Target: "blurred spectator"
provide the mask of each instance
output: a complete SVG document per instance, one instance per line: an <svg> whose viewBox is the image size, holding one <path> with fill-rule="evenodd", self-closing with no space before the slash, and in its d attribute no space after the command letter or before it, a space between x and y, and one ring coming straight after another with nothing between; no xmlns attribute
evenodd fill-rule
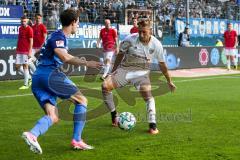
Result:
<svg viewBox="0 0 240 160"><path fill-rule="evenodd" d="M117 16L116 12L114 10L111 15L110 14L109 18L112 23L118 23L119 22L119 18Z"/></svg>
<svg viewBox="0 0 240 160"><path fill-rule="evenodd" d="M64 0L64 10L69 9L67 8L71 8L71 5L70 0Z"/></svg>
<svg viewBox="0 0 240 160"><path fill-rule="evenodd" d="M95 22L98 16L97 7L96 9L96 4L93 2L90 9L88 16L90 22Z"/></svg>
<svg viewBox="0 0 240 160"><path fill-rule="evenodd" d="M179 35L178 42L178 46L181 47L189 47L190 45L190 41L189 28L187 27L185 27L184 32L180 33Z"/></svg>
<svg viewBox="0 0 240 160"><path fill-rule="evenodd" d="M6 5L14 5L14 0L8 0L8 4Z"/></svg>
<svg viewBox="0 0 240 160"><path fill-rule="evenodd" d="M89 22L88 15L84 8L82 7L80 7L79 10L80 14L79 17L79 21L82 22L87 22L88 23Z"/></svg>
<svg viewBox="0 0 240 160"><path fill-rule="evenodd" d="M138 33L138 25L137 24L138 22L136 18L133 18L132 22L133 20L133 26L130 30L130 32L131 34L136 33Z"/></svg>
<svg viewBox="0 0 240 160"><path fill-rule="evenodd" d="M135 1L133 0L125 0L124 3L125 8L135 8L133 6L135 5Z"/></svg>
<svg viewBox="0 0 240 160"><path fill-rule="evenodd" d="M113 0L112 7L112 8L114 11L118 11L121 10L123 5L121 1L119 0Z"/></svg>
<svg viewBox="0 0 240 160"><path fill-rule="evenodd" d="M44 23L52 28L57 26L53 24L58 20L59 14L62 10L69 8L79 9L81 6L84 10L84 14L87 13L89 22L98 23L103 23L105 18L111 18L111 22L125 23L125 15L128 22L126 23L131 24L133 18L144 17L148 17L153 18L153 6L156 11L156 16L157 22L165 31L174 29L173 25L176 18L185 18L186 14L186 7L185 0L158 0L154 1L138 0L43 0L42 3L43 11L42 9ZM190 3L190 18L217 18L237 20L240 16L239 8L234 0L229 1L207 0L191 0ZM10 5L14 4L23 6L26 15L32 19L35 14L39 13L39 3L42 1L36 0L0 0L0 5ZM125 9L128 9L127 14L125 14ZM84 15L82 18L87 16ZM148 10L152 12L148 12ZM112 18L116 17L116 19ZM85 21L87 21L85 17Z"/></svg>
<svg viewBox="0 0 240 160"><path fill-rule="evenodd" d="M7 0L0 0L0 5L7 5Z"/></svg>

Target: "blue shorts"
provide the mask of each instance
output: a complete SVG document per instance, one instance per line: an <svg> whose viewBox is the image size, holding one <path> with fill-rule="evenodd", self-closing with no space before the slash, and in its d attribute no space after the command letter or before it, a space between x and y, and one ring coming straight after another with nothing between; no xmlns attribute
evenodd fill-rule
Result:
<svg viewBox="0 0 240 160"><path fill-rule="evenodd" d="M57 69L53 70L39 73L40 72L35 72L32 78L32 91L34 95L41 107L45 107L43 106L47 103L53 104L52 105L56 106L56 101L57 97L61 98L62 99L67 99L79 91L79 90L71 80L63 73Z"/></svg>

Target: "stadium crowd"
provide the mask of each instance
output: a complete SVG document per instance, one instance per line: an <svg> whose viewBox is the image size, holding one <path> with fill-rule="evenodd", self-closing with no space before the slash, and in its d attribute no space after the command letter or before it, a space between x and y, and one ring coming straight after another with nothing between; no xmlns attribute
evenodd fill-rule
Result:
<svg viewBox="0 0 240 160"><path fill-rule="evenodd" d="M74 8L80 10L80 18L79 16L81 22L102 23L105 18L109 18L112 23L124 23L127 16L127 23L132 24L132 18L147 17L152 18L154 9L156 14L156 19L160 25L164 27L168 27L172 28L176 18L181 18L186 16L186 9L185 0L158 0L154 1L140 0L43 0L42 8L43 18L44 22L48 29L56 29L56 22L59 21L59 13L64 10L68 8ZM218 0L190 0L190 16L194 18L224 18L232 20L240 20L240 7L236 4L235 0L226 1ZM0 5L22 5L24 8L24 12L31 20L34 16L34 14L39 12L39 6L40 1L36 0L0 0Z"/></svg>

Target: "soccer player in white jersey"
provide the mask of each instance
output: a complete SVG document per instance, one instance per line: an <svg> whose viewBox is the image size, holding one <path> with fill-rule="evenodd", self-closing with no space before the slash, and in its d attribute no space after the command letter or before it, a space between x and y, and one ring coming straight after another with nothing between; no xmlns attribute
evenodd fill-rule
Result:
<svg viewBox="0 0 240 160"><path fill-rule="evenodd" d="M129 83L133 84L142 96L146 104L147 110L147 115L149 126L149 134L159 134L156 123L156 119L155 102L151 92L151 84L149 79L150 65L155 57L158 60L160 68L166 79L170 89L173 92L176 88L172 81L167 68L164 58L163 49L162 45L158 39L151 35L152 29L151 21L145 18L139 20L138 24L139 30L137 34L133 34L129 36L121 43L119 53L116 58L112 72L112 74L106 78L102 85L102 90L104 101L111 113L112 121L112 126L118 126L117 113L115 105L113 101L113 96L111 91L117 88L122 87Z"/></svg>

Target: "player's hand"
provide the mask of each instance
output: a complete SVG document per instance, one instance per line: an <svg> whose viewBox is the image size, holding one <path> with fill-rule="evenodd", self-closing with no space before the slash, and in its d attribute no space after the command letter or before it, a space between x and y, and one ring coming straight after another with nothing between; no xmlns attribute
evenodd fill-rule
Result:
<svg viewBox="0 0 240 160"><path fill-rule="evenodd" d="M119 48L116 48L116 56L119 52Z"/></svg>
<svg viewBox="0 0 240 160"><path fill-rule="evenodd" d="M99 62L93 61L87 61L86 64L87 67L94 68L101 68L99 67L103 66L103 64Z"/></svg>
<svg viewBox="0 0 240 160"><path fill-rule="evenodd" d="M171 92L174 92L176 89L177 88L173 82L168 82L169 90L170 88Z"/></svg>

